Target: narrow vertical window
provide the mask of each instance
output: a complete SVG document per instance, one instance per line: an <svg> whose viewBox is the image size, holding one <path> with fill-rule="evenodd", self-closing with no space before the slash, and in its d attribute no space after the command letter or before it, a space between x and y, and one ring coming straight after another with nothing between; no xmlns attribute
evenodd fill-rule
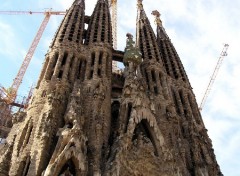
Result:
<svg viewBox="0 0 240 176"><path fill-rule="evenodd" d="M78 72L77 79L80 79L81 75L82 62L81 59L78 67L78 71L77 74ZM80 58L79 57L79 59L80 59Z"/></svg>
<svg viewBox="0 0 240 176"><path fill-rule="evenodd" d="M155 84L156 82L156 77L154 71L155 70L151 70L152 79Z"/></svg>
<svg viewBox="0 0 240 176"><path fill-rule="evenodd" d="M179 92L180 100L183 106L184 114L185 115L187 115L187 107L186 103L184 99L183 91L181 89Z"/></svg>
<svg viewBox="0 0 240 176"><path fill-rule="evenodd" d="M164 87L164 83L162 82L164 82L163 78L162 73L159 73L160 84L163 88Z"/></svg>
<svg viewBox="0 0 240 176"><path fill-rule="evenodd" d="M91 61L90 74L88 79L92 79L93 78L94 70L95 59L96 55L95 57L95 53L94 51L91 55Z"/></svg>
<svg viewBox="0 0 240 176"><path fill-rule="evenodd" d="M24 143L24 147L25 146L29 143L33 129L33 127L32 125L29 129L28 127L28 131L27 131Z"/></svg>
<svg viewBox="0 0 240 176"><path fill-rule="evenodd" d="M109 55L107 55L106 60L106 68L105 73L106 71L106 76L109 76L109 73L108 72L110 64L109 63Z"/></svg>
<svg viewBox="0 0 240 176"><path fill-rule="evenodd" d="M68 80L71 81L70 78L71 73L72 69L72 65L75 58L75 56L73 55L70 61L70 63L68 73Z"/></svg>
<svg viewBox="0 0 240 176"><path fill-rule="evenodd" d="M89 79L92 79L93 77L93 75L94 71L92 70L90 71L90 75Z"/></svg>
<svg viewBox="0 0 240 176"><path fill-rule="evenodd" d="M91 55L91 66L93 67L94 66L95 58L95 54L94 51Z"/></svg>
<svg viewBox="0 0 240 176"><path fill-rule="evenodd" d="M189 93L188 95L188 99L191 109L193 115L197 123L200 124L201 122L200 118L199 117L201 116L199 112L198 108L191 95Z"/></svg>
<svg viewBox="0 0 240 176"><path fill-rule="evenodd" d="M154 92L157 96L158 92L159 94L157 86L154 86Z"/></svg>
<svg viewBox="0 0 240 176"><path fill-rule="evenodd" d="M146 83L147 83L148 89L150 89L149 82L148 74L146 70L145 71Z"/></svg>
<svg viewBox="0 0 240 176"><path fill-rule="evenodd" d="M176 95L175 91L173 90L172 89L172 94L175 106L176 110L179 115L181 114L180 109Z"/></svg>
<svg viewBox="0 0 240 176"><path fill-rule="evenodd" d="M46 79L49 80L50 80L50 79L53 75L56 64L59 57L59 53L58 52L56 53L55 54L53 57L52 67L50 68L51 70L50 75L47 75Z"/></svg>
<svg viewBox="0 0 240 176"><path fill-rule="evenodd" d="M86 60L84 60L82 64L82 66L81 70L82 70L81 80L84 81L85 77L86 67Z"/></svg>
<svg viewBox="0 0 240 176"><path fill-rule="evenodd" d="M103 52L101 50L99 57L99 64L98 62L99 66L102 64L103 55Z"/></svg>
<svg viewBox="0 0 240 176"><path fill-rule="evenodd" d="M68 54L69 53L65 52L63 58L61 65L62 66L66 64L67 56L68 58Z"/></svg>
<svg viewBox="0 0 240 176"><path fill-rule="evenodd" d="M101 70L102 69L98 68L98 76L101 77Z"/></svg>
<svg viewBox="0 0 240 176"><path fill-rule="evenodd" d="M60 70L58 76L59 79L61 79L63 75L63 70Z"/></svg>
<svg viewBox="0 0 240 176"><path fill-rule="evenodd" d="M53 63L53 70L55 68L59 55L58 51L54 56Z"/></svg>
<svg viewBox="0 0 240 176"><path fill-rule="evenodd" d="M31 163L30 158L31 157L27 157L26 161L24 163L24 167L22 176L27 176L28 174L29 168Z"/></svg>
<svg viewBox="0 0 240 176"><path fill-rule="evenodd" d="M117 134L118 136L117 131L119 127L119 115L120 103L118 101L114 101L111 106L111 126L109 139L108 141L110 146L112 146L114 142L114 140L117 136Z"/></svg>

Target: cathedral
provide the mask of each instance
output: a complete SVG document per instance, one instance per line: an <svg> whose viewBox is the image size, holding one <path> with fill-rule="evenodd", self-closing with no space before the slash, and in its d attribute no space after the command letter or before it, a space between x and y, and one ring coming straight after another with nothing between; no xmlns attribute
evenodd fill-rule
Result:
<svg viewBox="0 0 240 176"><path fill-rule="evenodd" d="M85 15L85 0L75 0L63 20L45 57L45 61L29 106L25 112L15 115L12 128L8 136L6 144L0 149L0 176L152 176L223 176L217 163L212 144L205 127L191 86L178 54L164 28L158 11L153 11L157 25L156 35L145 12L142 0L137 0L136 38L129 33L121 37L126 37L126 46L124 51L114 50L113 45L111 19L108 0L98 0L91 16ZM121 72L112 72L112 61L122 62L125 70Z"/></svg>

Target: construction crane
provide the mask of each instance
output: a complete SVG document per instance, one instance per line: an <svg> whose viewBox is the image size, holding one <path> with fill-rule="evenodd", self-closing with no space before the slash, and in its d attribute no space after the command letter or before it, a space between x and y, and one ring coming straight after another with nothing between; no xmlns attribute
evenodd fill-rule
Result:
<svg viewBox="0 0 240 176"><path fill-rule="evenodd" d="M113 43L113 47L116 51L117 47L117 0L109 0L109 4L111 9L111 17L112 27ZM112 64L112 71L114 72L118 72L117 62L115 61L113 61Z"/></svg>
<svg viewBox="0 0 240 176"><path fill-rule="evenodd" d="M44 12L40 12L24 11L0 11L0 14L10 15L14 15L31 14L29 15L36 14L41 14L45 15L45 17L41 24L39 29L27 53L19 70L17 75L13 81L13 82L10 88L8 89L1 87L2 94L3 96L3 100L8 104L10 104L14 102L16 98L17 94L17 92L21 84L25 73L29 64L36 49L38 44L47 25L51 15L65 15L66 13L67 12L59 11L52 11L51 9Z"/></svg>
<svg viewBox="0 0 240 176"><path fill-rule="evenodd" d="M210 92L214 82L216 78L218 72L225 56L227 56L227 51L229 46L228 44L224 44L224 48L223 48L219 58L216 66L212 75L209 83L206 90L200 105L199 110L201 111L203 108L206 102L208 96Z"/></svg>
<svg viewBox="0 0 240 176"><path fill-rule="evenodd" d="M109 0L109 2L112 14L111 12L112 27L113 41L113 48L116 49L117 49L117 0Z"/></svg>
<svg viewBox="0 0 240 176"><path fill-rule="evenodd" d="M13 83L10 88L6 89L4 87L0 87L2 97L7 104L10 104L14 102L16 98L17 94L17 92L22 82L25 73L33 55L41 38L44 31L47 25L51 15L64 15L67 13L63 11L52 11L52 9L51 9L44 12L24 11L0 11L0 14L11 15L16 15L31 14L29 15L36 14L43 14L46 16L45 17L28 51L20 68L16 77L13 82ZM117 0L109 0L110 8L112 8L112 19L113 39L113 48L117 50ZM113 63L113 71L117 71L118 69L117 64L114 60Z"/></svg>

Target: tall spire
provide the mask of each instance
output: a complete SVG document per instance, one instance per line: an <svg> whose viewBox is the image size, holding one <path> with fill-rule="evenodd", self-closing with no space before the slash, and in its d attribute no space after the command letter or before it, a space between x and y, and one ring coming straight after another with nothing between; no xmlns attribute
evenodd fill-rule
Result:
<svg viewBox="0 0 240 176"><path fill-rule="evenodd" d="M84 25L85 7L85 0L75 0L72 5L70 9L68 10L66 15L60 26L52 43L52 47L58 43L61 44L65 42L73 42L78 44L82 44L83 42L83 37L82 39L84 29Z"/></svg>
<svg viewBox="0 0 240 176"><path fill-rule="evenodd" d="M75 0L73 4L74 5L79 5L85 8L85 0Z"/></svg>
<svg viewBox="0 0 240 176"><path fill-rule="evenodd" d="M157 26L157 39L161 54L162 54L163 58L163 62L166 70L168 74L169 75L175 79L182 79L183 81L187 81L188 79L183 66L179 57L174 46L173 45L164 28L162 24L162 22L160 18L160 13L156 10L151 13L155 16L155 22Z"/></svg>
<svg viewBox="0 0 240 176"><path fill-rule="evenodd" d="M142 0L138 0L137 9L138 7L137 18L137 42L136 42L142 53L143 57L143 59L154 60L161 62L161 57L157 44L155 35L148 19L145 12L143 7Z"/></svg>
<svg viewBox="0 0 240 176"><path fill-rule="evenodd" d="M156 16L155 17L155 23L158 27L157 28L157 37L159 38L163 38L161 39L165 38L165 39L169 38L162 24L162 20L160 18L161 14L156 10L154 10L153 12L152 10L152 15Z"/></svg>
<svg viewBox="0 0 240 176"><path fill-rule="evenodd" d="M108 43L112 45L112 35L111 20L109 8L108 0L98 0L92 15L91 16L90 22L88 27L86 40L85 43L88 44L93 43L97 43L101 42L104 43Z"/></svg>

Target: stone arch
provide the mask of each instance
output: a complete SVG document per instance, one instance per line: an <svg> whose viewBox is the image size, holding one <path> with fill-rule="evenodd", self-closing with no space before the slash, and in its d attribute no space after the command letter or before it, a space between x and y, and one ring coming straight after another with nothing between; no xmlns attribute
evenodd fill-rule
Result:
<svg viewBox="0 0 240 176"><path fill-rule="evenodd" d="M57 157L52 160L52 158L48 166L44 175L45 176L57 176L66 170L69 165L69 169L74 170L76 176L77 175L82 175L82 171L83 173L85 169L85 158L82 150L84 150L81 146L77 148L75 147L79 145L77 144L72 140L71 140L64 146L62 151L60 152L54 153L53 157L55 156Z"/></svg>
<svg viewBox="0 0 240 176"><path fill-rule="evenodd" d="M144 127L145 125L145 131L146 129L149 134L151 139L150 139L156 151L155 151L158 156L161 152L160 150L161 148L164 144L165 143L164 140L163 136L159 128L158 127L157 122L155 117L151 112L150 110L145 108L140 108L142 109L133 109L131 113L131 117L129 121L128 129L127 130L127 134L132 137L134 134L134 132L137 127L137 125L143 122Z"/></svg>
<svg viewBox="0 0 240 176"><path fill-rule="evenodd" d="M132 136L132 141L141 137L147 137L151 142L154 148L154 152L157 156L159 155L159 151L158 151L159 149L157 141L156 135L154 135L154 131L152 127L151 128L147 120L148 119L142 119L141 122L138 123L135 128Z"/></svg>

